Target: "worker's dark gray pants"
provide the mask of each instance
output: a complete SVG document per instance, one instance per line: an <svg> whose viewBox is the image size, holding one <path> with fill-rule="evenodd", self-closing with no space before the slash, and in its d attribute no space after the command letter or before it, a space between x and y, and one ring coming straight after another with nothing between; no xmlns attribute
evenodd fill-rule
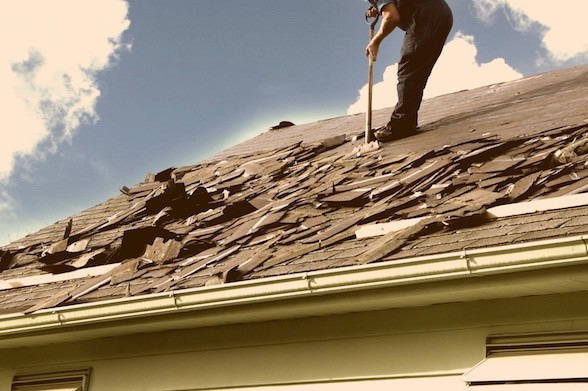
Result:
<svg viewBox="0 0 588 391"><path fill-rule="evenodd" d="M421 105L424 89L434 66L441 53L453 23L452 11L444 0L415 0L414 18L407 29L401 52L401 58L398 68L398 102L391 116L390 124L393 128L404 129L412 129L418 127L418 111Z"/></svg>

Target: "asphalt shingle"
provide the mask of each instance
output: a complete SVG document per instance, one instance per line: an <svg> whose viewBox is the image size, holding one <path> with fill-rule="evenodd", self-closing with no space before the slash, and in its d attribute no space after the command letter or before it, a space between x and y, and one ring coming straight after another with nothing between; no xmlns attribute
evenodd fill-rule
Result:
<svg viewBox="0 0 588 391"><path fill-rule="evenodd" d="M148 174L142 183L121 189L121 194L0 249L0 313L31 312L50 307L110 299L340 267L552 238L566 235L587 233L588 207L565 208L510 217L492 218L485 211L497 205L584 192L588 182L587 155L581 142L588 127L588 67L579 67L527 79L436 98L423 103L423 128L418 135L366 151L358 150L363 116L349 116L267 132L202 163ZM85 269L103 265L113 265L108 273L93 277L79 277L42 285L17 286L19 279ZM422 216L416 225L380 236L359 239L354 235L359 227L385 223ZM376 112L374 123L385 121L385 111Z"/></svg>

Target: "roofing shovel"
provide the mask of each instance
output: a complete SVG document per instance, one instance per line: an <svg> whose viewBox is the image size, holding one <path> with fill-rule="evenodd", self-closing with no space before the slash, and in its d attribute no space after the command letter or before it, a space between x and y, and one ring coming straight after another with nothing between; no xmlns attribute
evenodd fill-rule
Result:
<svg viewBox="0 0 588 391"><path fill-rule="evenodd" d="M352 152L352 155L361 155L368 152L379 149L379 144L377 140L375 140L372 129L372 106L373 84L373 64L374 62L370 56L368 56L368 105L366 115L365 142L362 144L355 147ZM374 18L370 17L366 12L365 19L370 27L370 42L374 36L374 30L379 18L379 14Z"/></svg>
<svg viewBox="0 0 588 391"><path fill-rule="evenodd" d="M368 105L366 117L365 142L362 144L355 147L352 152L352 155L361 155L368 152L379 149L379 144L377 140L375 140L372 129L372 105L373 83L373 65L374 61L368 55ZM379 17L379 13L372 21L369 13L365 13L365 20L370 26L370 42L374 35L375 25L377 24Z"/></svg>
<svg viewBox="0 0 588 391"><path fill-rule="evenodd" d="M372 129L372 109L373 87L373 66L374 62L371 56L368 56L368 100L366 116L365 143L366 144L370 143L371 141L375 140ZM378 14L372 21L370 17L366 12L365 19L367 24L368 23L370 27L370 32L369 39L370 43L374 36L375 27L379 18Z"/></svg>

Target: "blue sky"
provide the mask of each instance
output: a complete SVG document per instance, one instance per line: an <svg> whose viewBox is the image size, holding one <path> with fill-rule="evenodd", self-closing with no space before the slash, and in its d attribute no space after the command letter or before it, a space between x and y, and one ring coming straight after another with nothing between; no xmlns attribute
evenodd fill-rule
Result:
<svg viewBox="0 0 588 391"><path fill-rule="evenodd" d="M141 182L146 173L193 163L268 129L282 120L304 123L365 110L361 91L367 80L367 61L363 53L369 30L362 17L367 5L363 0L144 0L51 0L21 0L0 4L0 29L4 48L0 56L2 143L0 150L0 245L99 203L117 194L119 188ZM588 31L582 17L588 7L578 0L559 0L557 8L542 0L448 0L455 17L454 28L427 90L428 97L584 63L588 61ZM375 108L395 105L395 68L403 32L397 31L383 44L375 69Z"/></svg>

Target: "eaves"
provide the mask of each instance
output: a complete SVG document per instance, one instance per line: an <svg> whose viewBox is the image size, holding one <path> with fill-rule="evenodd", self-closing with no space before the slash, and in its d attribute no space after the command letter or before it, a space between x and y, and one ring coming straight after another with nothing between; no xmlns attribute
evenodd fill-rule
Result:
<svg viewBox="0 0 588 391"><path fill-rule="evenodd" d="M422 257L343 268L168 292L38 311L32 314L15 314L0 316L0 349L49 343L67 342L94 338L192 328L379 310L404 307L414 307L453 302L463 302L582 291L588 287L588 235Z"/></svg>

